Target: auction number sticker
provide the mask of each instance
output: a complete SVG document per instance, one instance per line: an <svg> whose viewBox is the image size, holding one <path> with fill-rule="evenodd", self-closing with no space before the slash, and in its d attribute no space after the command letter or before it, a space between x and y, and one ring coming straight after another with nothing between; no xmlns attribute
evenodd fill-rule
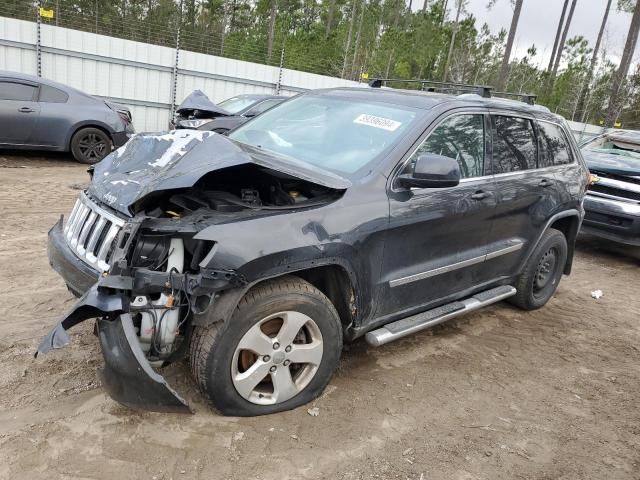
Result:
<svg viewBox="0 0 640 480"><path fill-rule="evenodd" d="M367 114L361 114L352 122L355 123L365 125L390 131L394 131L398 129L403 123L397 121L385 118Z"/></svg>

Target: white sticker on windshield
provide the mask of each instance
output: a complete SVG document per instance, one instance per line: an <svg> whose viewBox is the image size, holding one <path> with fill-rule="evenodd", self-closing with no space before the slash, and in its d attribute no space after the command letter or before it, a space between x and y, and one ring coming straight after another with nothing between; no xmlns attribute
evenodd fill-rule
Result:
<svg viewBox="0 0 640 480"><path fill-rule="evenodd" d="M389 131L394 131L398 129L403 123L397 121L385 118L372 115L365 114L361 114L352 122L373 127L383 129Z"/></svg>

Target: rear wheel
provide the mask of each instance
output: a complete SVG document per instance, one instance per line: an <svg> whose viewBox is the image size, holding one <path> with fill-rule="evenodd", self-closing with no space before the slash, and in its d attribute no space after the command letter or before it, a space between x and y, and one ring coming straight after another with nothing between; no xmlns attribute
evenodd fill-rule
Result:
<svg viewBox="0 0 640 480"><path fill-rule="evenodd" d="M225 415L246 416L262 415L292 409L313 400L323 391L337 366L342 346L342 328L335 308L323 294L309 283L296 277L285 277L259 285L249 291L241 301L231 319L226 324L216 323L208 327L196 327L192 340L190 358L193 372L200 387L215 408Z"/></svg>
<svg viewBox="0 0 640 480"><path fill-rule="evenodd" d="M71 143L71 151L74 157L78 162L86 164L94 164L98 162L111 152L112 148L112 143L110 137L102 130L95 128L83 128L74 134Z"/></svg>
<svg viewBox="0 0 640 480"><path fill-rule="evenodd" d="M567 242L563 233L554 229L549 229L544 234L538 245L529 259L524 271L518 278L516 284L517 294L508 301L525 310L533 310L544 306L554 294L562 276L567 257Z"/></svg>

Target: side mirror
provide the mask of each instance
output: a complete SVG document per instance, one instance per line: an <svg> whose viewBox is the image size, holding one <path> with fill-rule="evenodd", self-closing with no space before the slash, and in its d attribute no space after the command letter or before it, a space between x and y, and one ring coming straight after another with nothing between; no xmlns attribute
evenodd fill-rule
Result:
<svg viewBox="0 0 640 480"><path fill-rule="evenodd" d="M458 185L460 181L460 169L457 160L445 156L434 154L421 154L417 159L412 173L400 175L399 180L400 185L406 188L441 188L452 187Z"/></svg>

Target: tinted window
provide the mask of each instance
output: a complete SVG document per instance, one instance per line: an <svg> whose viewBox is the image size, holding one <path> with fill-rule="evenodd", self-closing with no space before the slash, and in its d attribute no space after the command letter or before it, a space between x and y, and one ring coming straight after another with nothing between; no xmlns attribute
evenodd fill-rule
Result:
<svg viewBox="0 0 640 480"><path fill-rule="evenodd" d="M266 100L255 106L245 113L246 116L255 116L269 109L282 101L281 99L272 99L270 100Z"/></svg>
<svg viewBox="0 0 640 480"><path fill-rule="evenodd" d="M567 143L566 138L562 130L559 126L550 123L542 122L538 122L541 150L541 167L567 164L572 163L572 158L569 147Z"/></svg>
<svg viewBox="0 0 640 480"><path fill-rule="evenodd" d="M39 102L56 103L64 103L68 100L68 95L63 91L53 87L45 85L40 86Z"/></svg>
<svg viewBox="0 0 640 480"><path fill-rule="evenodd" d="M484 119L482 114L466 114L462 115L455 115L443 121L427 138L413 155L404 173L410 173L419 155L428 153L441 155L456 159L459 164L462 178L474 177L483 175L484 155Z"/></svg>
<svg viewBox="0 0 640 480"><path fill-rule="evenodd" d="M7 100L30 101L33 99L36 87L20 83L10 82L2 81L4 82L0 82L0 100Z"/></svg>
<svg viewBox="0 0 640 480"><path fill-rule="evenodd" d="M494 116L495 132L493 140L493 173L497 174L532 169L536 168L537 149L534 131L531 121L523 118L503 116Z"/></svg>

